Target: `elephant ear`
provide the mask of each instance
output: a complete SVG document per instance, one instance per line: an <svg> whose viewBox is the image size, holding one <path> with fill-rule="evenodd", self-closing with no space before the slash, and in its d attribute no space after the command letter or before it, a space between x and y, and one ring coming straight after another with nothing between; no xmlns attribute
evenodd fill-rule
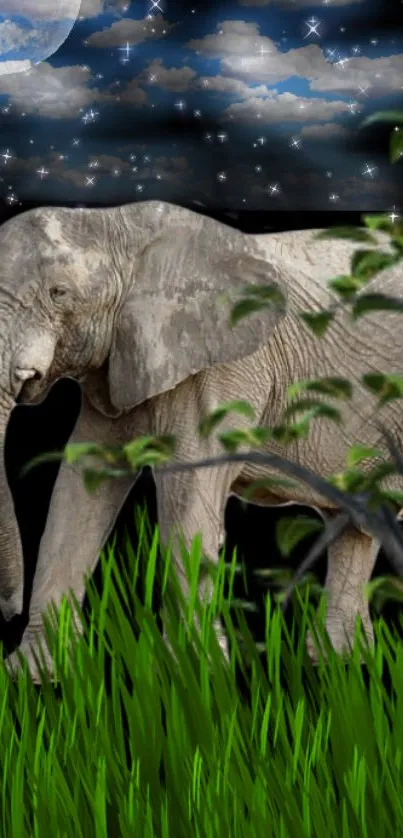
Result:
<svg viewBox="0 0 403 838"><path fill-rule="evenodd" d="M284 271L262 257L253 238L205 217L194 231L178 226L166 230L143 250L134 268L130 289L116 321L109 361L109 383L111 403L121 411L130 409L146 400L171 389L190 376L215 365L230 363L252 354L269 339L273 331L286 312L286 288L283 282ZM240 291L248 284L272 286L280 293L281 302L253 313L231 328L229 318L233 303L241 296Z"/></svg>

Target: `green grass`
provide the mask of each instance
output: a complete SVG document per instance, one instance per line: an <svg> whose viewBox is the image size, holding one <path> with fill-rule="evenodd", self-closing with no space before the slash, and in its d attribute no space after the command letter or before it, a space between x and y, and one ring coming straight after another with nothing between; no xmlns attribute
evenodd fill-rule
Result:
<svg viewBox="0 0 403 838"><path fill-rule="evenodd" d="M396 644L383 624L378 627L376 653L361 651L367 663L367 678L360 665L358 640L349 666L329 651L329 661L313 668L307 661L301 627L299 643L288 633L279 612L267 599L266 657L258 655L240 609L236 612L243 643L236 642L234 612L223 598L224 564L220 565L213 608L204 609L196 602L202 624L201 642L192 624L192 603L181 622L175 610L176 581L169 569L169 553L162 567L162 584L169 609L168 631L174 658L162 639L151 607L156 573L161 566L157 559L158 531L149 544L144 525L136 555L128 543L123 572L119 572L111 549L104 557L104 585L101 599L89 586L93 617L86 636L73 641L70 664L65 639L70 608L64 603L59 622L59 637L48 627L60 683L35 686L24 671L14 683L0 665L0 835L41 838L96 838L129 836L257 838L308 837L394 836L403 834L403 645ZM210 628L216 607L221 607L232 640L231 665L226 665ZM148 550L143 602L135 592L144 547ZM306 597L301 601L302 629L311 619ZM196 539L191 556L192 565L200 565L200 545ZM389 697L382 680L387 667L393 687ZM248 696L240 695L239 670L248 686ZM138 636L133 629L133 613L139 628Z"/></svg>

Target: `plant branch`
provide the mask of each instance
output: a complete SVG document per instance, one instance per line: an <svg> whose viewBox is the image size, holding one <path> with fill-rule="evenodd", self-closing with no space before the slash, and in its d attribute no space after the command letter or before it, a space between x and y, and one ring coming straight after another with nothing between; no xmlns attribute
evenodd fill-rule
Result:
<svg viewBox="0 0 403 838"><path fill-rule="evenodd" d="M188 471L194 468L208 468L217 467L233 462L248 462L263 466L270 466L279 470L291 477L304 483L328 500L332 506L338 507L348 514L352 522L357 528L368 532L382 544L390 560L398 575L403 576L403 535L388 508L384 505L375 510L369 511L367 507L368 494L355 494L344 492L304 467L290 461L276 454L264 454L256 452L249 452L208 458L190 463L172 463L155 467L160 475Z"/></svg>
<svg viewBox="0 0 403 838"><path fill-rule="evenodd" d="M350 520L350 516L347 512L343 512L331 521L326 523L324 530L316 540L310 551L296 571L291 582L286 589L284 595L281 608L282 612L284 613L289 603L293 591L302 578L306 571L308 571L323 551L343 532Z"/></svg>

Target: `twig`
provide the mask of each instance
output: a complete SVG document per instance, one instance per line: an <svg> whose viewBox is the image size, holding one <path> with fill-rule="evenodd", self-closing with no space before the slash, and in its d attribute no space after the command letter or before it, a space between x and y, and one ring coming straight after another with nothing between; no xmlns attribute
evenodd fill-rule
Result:
<svg viewBox="0 0 403 838"><path fill-rule="evenodd" d="M233 462L248 462L263 466L270 466L304 483L328 500L331 504L344 510L349 516L353 524L359 529L366 530L382 544L392 564L398 575L403 576L403 536L396 522L392 523L393 517L384 505L371 512L367 509L368 496L344 492L304 467L290 461L276 454L264 454L256 452L223 455L204 459L189 463L176 463L166 464L154 467L160 475L188 471L195 468L208 468L217 467Z"/></svg>
<svg viewBox="0 0 403 838"><path fill-rule="evenodd" d="M349 522L350 516L347 512L342 512L334 519L326 524L324 530L316 540L310 551L296 571L292 580L285 590L284 597L281 608L284 613L288 605L294 589L302 578L304 574L312 565L323 551L342 533Z"/></svg>

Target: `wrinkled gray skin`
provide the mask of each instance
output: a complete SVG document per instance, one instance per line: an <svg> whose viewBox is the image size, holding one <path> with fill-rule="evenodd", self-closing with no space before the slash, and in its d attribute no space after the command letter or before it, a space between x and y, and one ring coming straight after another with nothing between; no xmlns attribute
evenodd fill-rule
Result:
<svg viewBox="0 0 403 838"><path fill-rule="evenodd" d="M286 401L286 387L293 381L326 375L346 376L358 384L352 402L343 406L345 423L341 428L325 419L315 421L309 439L286 446L269 445L268 451L279 453L325 476L344 467L347 448L355 442L383 446L375 427L374 400L358 385L359 376L374 369L399 372L403 369L402 318L394 313L373 314L354 323L341 311L323 339L315 338L296 315L300 310L314 310L329 304L328 278L349 271L354 242L314 240L315 231L248 236L215 221L167 203L148 201L117 208L91 210L44 208L29 211L5 223L0 230L0 445L3 452L7 421L16 402L40 403L56 379L69 375L82 383L82 409L69 442L88 441L118 445L138 435L170 433L178 436L177 460L195 460L223 452L214 432L208 440L198 440L198 420L220 403L233 399L249 399L255 410L254 424L278 423ZM52 599L57 605L70 588L81 603L84 595L84 573L90 573L133 483L131 479L105 481L93 495L86 492L80 469L62 464L54 489L35 574L29 620L20 648L37 678L31 645L35 637L43 637L41 614ZM276 472L238 463L215 469L156 477L159 522L164 543L181 531L188 545L197 531L202 533L204 550L215 562L223 528L223 515L229 492L239 493L250 481ZM362 588L371 575L378 547L369 536L351 528L329 549L327 629L334 646L340 652L353 634L355 616L360 613L370 640L373 632ZM23 563L18 528L1 456L0 491L0 606L7 619L22 611ZM253 314L232 330L227 325L230 303L216 295L230 288L234 299L246 283L276 283L288 298L285 310ZM291 496L286 488L260 494L259 503L272 504L297 501L317 506L325 516L336 513L302 484ZM373 279L371 288L401 295L403 282L402 266ZM394 404L384 414L388 426L400 434L403 418ZM238 415L227 418L220 430L250 426L250 420ZM217 625L221 646L226 643Z"/></svg>

